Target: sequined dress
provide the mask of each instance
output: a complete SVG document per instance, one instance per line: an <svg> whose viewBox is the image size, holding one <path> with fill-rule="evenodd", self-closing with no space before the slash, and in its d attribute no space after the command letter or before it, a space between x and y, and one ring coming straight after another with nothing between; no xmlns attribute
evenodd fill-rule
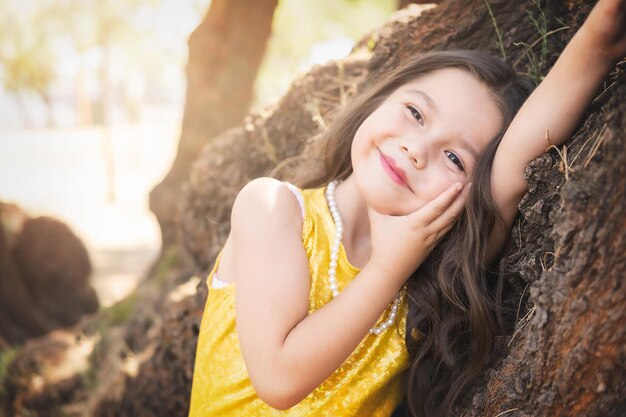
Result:
<svg viewBox="0 0 626 417"><path fill-rule="evenodd" d="M235 284L216 287L213 278L219 261L219 257L207 281L209 292L202 319L195 360L189 417L268 416L339 416L343 417L356 416L378 417L389 416L401 401L404 393L403 372L408 366L408 355L404 340L407 308L405 296L400 304L396 324L380 335L367 335L350 356L330 377L298 404L287 410L280 411L272 408L259 399L249 379L241 352L235 327ZM324 196L325 187L311 190L294 191L302 194L300 200L304 215L302 239L309 261L310 276L309 315L331 300L332 295L328 286L327 272L330 260L330 249L334 233L334 223ZM341 245L336 275L340 291L349 284L360 271L348 262L344 249ZM378 325L389 316L389 308L382 315Z"/></svg>

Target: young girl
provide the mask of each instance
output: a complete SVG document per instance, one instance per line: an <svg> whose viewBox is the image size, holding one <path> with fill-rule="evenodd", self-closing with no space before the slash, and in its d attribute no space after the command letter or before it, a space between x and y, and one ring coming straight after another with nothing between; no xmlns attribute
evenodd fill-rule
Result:
<svg viewBox="0 0 626 417"><path fill-rule="evenodd" d="M573 130L600 83L618 58L626 54L626 0L600 0L540 86L524 103L532 87L499 60L478 52L458 51L421 55L387 76L351 103L324 136L327 144L326 173L307 185L319 188L301 190L268 177L252 181L238 195L232 211L231 232L209 278L210 289L198 340L189 416L390 416L407 391L410 411L417 416L449 416L453 406L475 376L483 369L497 330L497 303L492 300L484 266L497 254L516 215L517 205L527 188L523 175L527 163L547 150L546 132L552 145L561 144Z"/></svg>

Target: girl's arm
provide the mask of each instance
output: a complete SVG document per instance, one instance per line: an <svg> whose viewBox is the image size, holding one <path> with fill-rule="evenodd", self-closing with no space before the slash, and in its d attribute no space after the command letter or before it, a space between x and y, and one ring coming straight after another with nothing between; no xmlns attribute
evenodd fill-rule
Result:
<svg viewBox="0 0 626 417"><path fill-rule="evenodd" d="M548 74L524 104L506 132L496 153L493 165L492 178L492 188L495 200L509 228L517 214L517 205L527 190L527 184L524 178L524 170L530 161L546 152L549 146L562 144L571 134L604 78L613 67L615 62L626 54L626 0L600 0L595 6L585 22L568 44ZM503 237L501 233L498 242L489 242L492 254L499 247Z"/></svg>
<svg viewBox="0 0 626 417"><path fill-rule="evenodd" d="M411 240L395 249L382 241L383 237L372 236L372 257L356 278L338 296L321 308L309 315L309 277L308 261L302 243L302 214L295 198L285 185L273 179L266 178L252 181L240 193L234 205L231 219L232 227L229 239L236 262L232 262L236 288L236 313L237 331L243 356L252 384L261 399L275 408L286 409L296 404L324 381L344 362L394 298L408 275L421 261L415 257L416 252L425 256L452 224L454 219L462 209L466 192L460 193L459 183L454 185L418 212L397 221L385 222L385 229L397 229L399 234L408 235ZM395 258L413 260L403 263L395 262ZM409 220L413 222L412 226L406 227ZM391 240L402 240L398 235Z"/></svg>

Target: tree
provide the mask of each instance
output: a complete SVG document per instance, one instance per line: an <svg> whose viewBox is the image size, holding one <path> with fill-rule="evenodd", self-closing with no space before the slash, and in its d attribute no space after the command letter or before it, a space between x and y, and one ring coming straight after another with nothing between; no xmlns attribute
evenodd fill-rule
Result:
<svg viewBox="0 0 626 417"><path fill-rule="evenodd" d="M263 0L251 2L240 0L213 0L204 20L191 35L189 41L189 59L187 69L188 82L182 130L176 157L168 174L150 193L150 208L155 214L161 226L163 247L174 242L174 225L176 208L181 185L188 177L189 167L204 145L216 135L240 123L248 110L252 99L254 81L263 56L271 30L272 17L278 0Z"/></svg>
<svg viewBox="0 0 626 417"><path fill-rule="evenodd" d="M50 32L42 13L26 9L26 11L21 13L0 1L0 7L8 11L2 18L0 33L0 75L5 89L15 96L24 124L29 128L33 123L27 109L23 95L28 92L34 93L42 99L48 111L47 122L49 126L53 125L52 105L49 94L49 89L56 76L53 66L53 53Z"/></svg>

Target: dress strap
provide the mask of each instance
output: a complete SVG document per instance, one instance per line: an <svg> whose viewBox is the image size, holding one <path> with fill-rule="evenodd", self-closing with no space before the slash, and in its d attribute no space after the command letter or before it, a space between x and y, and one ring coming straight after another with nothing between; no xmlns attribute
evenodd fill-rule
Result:
<svg viewBox="0 0 626 417"><path fill-rule="evenodd" d="M305 216L304 199L301 192L299 188L288 182L283 182L294 195L296 198L299 204L302 216L304 218Z"/></svg>

